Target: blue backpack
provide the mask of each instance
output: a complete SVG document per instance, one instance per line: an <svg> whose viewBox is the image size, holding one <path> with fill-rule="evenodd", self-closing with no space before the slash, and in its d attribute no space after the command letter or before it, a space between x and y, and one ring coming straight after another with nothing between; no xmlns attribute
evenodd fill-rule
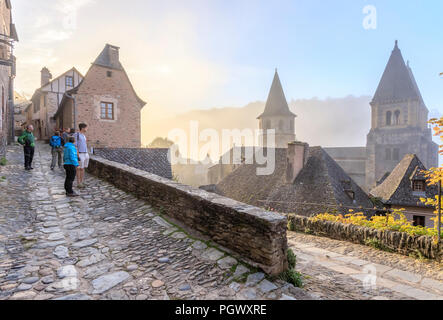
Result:
<svg viewBox="0 0 443 320"><path fill-rule="evenodd" d="M50 140L50 146L54 148L60 148L62 144L62 140L61 137L57 136L53 136Z"/></svg>

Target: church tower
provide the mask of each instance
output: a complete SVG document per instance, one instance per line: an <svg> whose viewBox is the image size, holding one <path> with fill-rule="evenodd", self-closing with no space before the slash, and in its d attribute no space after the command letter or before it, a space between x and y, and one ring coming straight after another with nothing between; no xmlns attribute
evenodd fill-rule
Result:
<svg viewBox="0 0 443 320"><path fill-rule="evenodd" d="M372 113L372 127L367 139L366 185L369 190L375 187L385 175L393 170L406 154L416 154L425 166L429 168L438 166L438 145L432 141L432 131L427 124L429 112L422 97L409 64L406 65L396 40L395 46L373 99L371 103Z"/></svg>
<svg viewBox="0 0 443 320"><path fill-rule="evenodd" d="M267 130L275 130L275 148L287 148L289 143L296 140L295 129L295 121L296 115L291 112L288 105L278 74L277 69L274 78L265 109L264 113L258 117L259 123L259 129L264 130L263 137L263 146L266 147L268 142Z"/></svg>

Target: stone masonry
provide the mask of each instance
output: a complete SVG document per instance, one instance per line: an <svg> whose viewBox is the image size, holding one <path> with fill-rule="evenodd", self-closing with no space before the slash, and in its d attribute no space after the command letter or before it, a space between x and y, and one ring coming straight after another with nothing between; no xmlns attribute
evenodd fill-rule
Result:
<svg viewBox="0 0 443 320"><path fill-rule="evenodd" d="M22 150L18 147L8 147L8 165L1 168L0 191L0 300L135 300L164 299L205 300L315 299L303 290L275 278L270 278L225 252L213 242L193 237L163 217L147 202L140 200L108 183L88 175L86 183L87 189L81 191L81 197L73 199L67 198L63 189L64 171L49 171L50 159L49 147L37 144L35 171L24 173L22 163Z"/></svg>
<svg viewBox="0 0 443 320"><path fill-rule="evenodd" d="M287 261L286 257L287 247L286 233L287 229L287 217L242 203L208 192L179 184L175 182L125 165L95 157L91 160L88 172L112 183L119 188L148 201L151 205L160 210L179 223L206 236L227 250L244 258L252 265L259 267L269 274L276 276L287 269Z"/></svg>

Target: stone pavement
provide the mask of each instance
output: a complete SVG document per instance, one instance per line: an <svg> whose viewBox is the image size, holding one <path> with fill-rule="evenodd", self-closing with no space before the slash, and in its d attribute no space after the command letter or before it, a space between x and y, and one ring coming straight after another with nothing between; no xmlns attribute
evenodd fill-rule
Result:
<svg viewBox="0 0 443 320"><path fill-rule="evenodd" d="M61 299L67 300L90 299L123 300L174 299L290 299L314 299L306 292L280 280L270 281L262 274L230 257L211 244L191 238L185 232L166 221L145 202L139 200L107 183L87 175L87 189L80 191L81 197L72 199L65 196L63 170L50 171L50 154L48 145L38 144L35 156L34 171L24 172L22 150L19 146L8 147L8 165L0 168L0 300L38 300Z"/></svg>
<svg viewBox="0 0 443 320"><path fill-rule="evenodd" d="M292 232L288 232L288 243L297 256L297 270L308 276L306 280L306 290L322 299L365 300L369 299L378 300L443 300L443 264L432 261L419 260L393 253L382 251L369 247L341 241Z"/></svg>

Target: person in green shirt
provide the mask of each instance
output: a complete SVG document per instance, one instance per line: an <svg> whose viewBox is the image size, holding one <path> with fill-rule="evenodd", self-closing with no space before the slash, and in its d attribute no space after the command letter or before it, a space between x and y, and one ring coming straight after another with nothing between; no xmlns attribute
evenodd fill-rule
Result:
<svg viewBox="0 0 443 320"><path fill-rule="evenodd" d="M24 151L25 169L26 170L28 171L33 170L32 164L35 150L35 138L33 134L34 128L32 125L28 125L26 129L22 135L18 138L18 143L22 145L24 147Z"/></svg>

